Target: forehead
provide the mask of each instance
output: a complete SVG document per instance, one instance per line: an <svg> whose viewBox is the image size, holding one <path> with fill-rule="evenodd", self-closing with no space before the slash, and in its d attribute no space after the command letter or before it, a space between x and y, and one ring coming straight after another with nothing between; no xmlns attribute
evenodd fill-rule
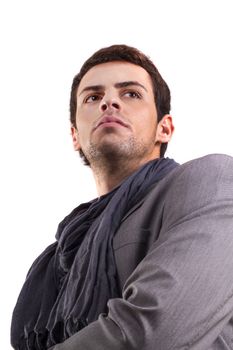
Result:
<svg viewBox="0 0 233 350"><path fill-rule="evenodd" d="M115 61L111 62L99 64L93 67L85 74L80 83L78 89L78 93L87 86L98 85L109 86L119 82L130 81L136 81L142 84L149 90L153 90L150 76L146 70L140 66L127 62Z"/></svg>

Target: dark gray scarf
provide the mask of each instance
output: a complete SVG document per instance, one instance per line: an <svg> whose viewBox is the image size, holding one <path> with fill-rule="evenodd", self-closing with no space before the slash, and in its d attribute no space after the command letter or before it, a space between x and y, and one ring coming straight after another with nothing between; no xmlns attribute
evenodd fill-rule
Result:
<svg viewBox="0 0 233 350"><path fill-rule="evenodd" d="M179 164L168 158L161 158L149 162L129 177L118 187L106 195L87 203L81 205L75 209L59 224L56 236L57 241L51 245L36 259L28 273L26 280L18 299L12 318L11 337L12 346L18 350L44 350L58 343L62 342L90 323L96 320L101 313L107 313L107 300L122 296L117 284L117 275L113 249L113 237L121 223L122 219L129 209L147 194L154 185Z"/></svg>

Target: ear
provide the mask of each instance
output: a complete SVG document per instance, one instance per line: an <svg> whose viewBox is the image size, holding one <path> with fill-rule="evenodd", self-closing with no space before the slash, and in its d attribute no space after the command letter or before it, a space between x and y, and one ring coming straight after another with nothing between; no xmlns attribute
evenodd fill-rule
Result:
<svg viewBox="0 0 233 350"><path fill-rule="evenodd" d="M79 137L77 128L72 125L71 128L71 133L73 144L73 146L75 151L79 151L81 148L79 141Z"/></svg>
<svg viewBox="0 0 233 350"><path fill-rule="evenodd" d="M167 114L163 116L163 117L160 121L157 126L156 139L157 142L162 143L166 143L170 141L173 133L174 131L174 127L171 115Z"/></svg>

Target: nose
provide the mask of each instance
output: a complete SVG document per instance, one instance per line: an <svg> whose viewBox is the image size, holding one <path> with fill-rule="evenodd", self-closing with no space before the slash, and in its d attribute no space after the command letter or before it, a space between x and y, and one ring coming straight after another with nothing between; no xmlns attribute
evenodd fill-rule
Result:
<svg viewBox="0 0 233 350"><path fill-rule="evenodd" d="M104 112L108 109L113 110L118 110L120 109L120 105L118 101L117 100L112 98L106 99L103 98L103 99L100 104L100 108L101 112Z"/></svg>

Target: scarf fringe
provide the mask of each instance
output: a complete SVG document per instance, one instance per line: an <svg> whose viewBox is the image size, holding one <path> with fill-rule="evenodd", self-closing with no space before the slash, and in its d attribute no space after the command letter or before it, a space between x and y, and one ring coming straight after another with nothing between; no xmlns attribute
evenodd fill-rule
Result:
<svg viewBox="0 0 233 350"><path fill-rule="evenodd" d="M53 328L49 331L48 329L43 329L40 331L33 330L28 333L26 329L24 331L24 335L20 339L18 343L15 348L17 350L44 350L49 348L59 343L61 343L88 325L87 320L74 318L75 317L71 317L64 321L57 321Z"/></svg>

